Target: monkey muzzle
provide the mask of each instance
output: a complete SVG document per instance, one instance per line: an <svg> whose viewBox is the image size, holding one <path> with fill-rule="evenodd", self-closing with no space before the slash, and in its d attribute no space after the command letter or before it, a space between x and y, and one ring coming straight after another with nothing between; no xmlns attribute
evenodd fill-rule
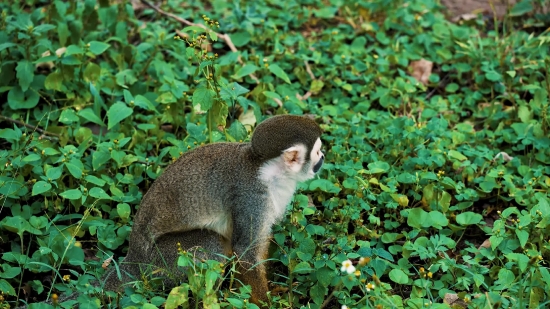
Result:
<svg viewBox="0 0 550 309"><path fill-rule="evenodd" d="M324 155L322 155L319 161L314 165L313 170L314 173L317 173L320 169L321 168L324 161Z"/></svg>

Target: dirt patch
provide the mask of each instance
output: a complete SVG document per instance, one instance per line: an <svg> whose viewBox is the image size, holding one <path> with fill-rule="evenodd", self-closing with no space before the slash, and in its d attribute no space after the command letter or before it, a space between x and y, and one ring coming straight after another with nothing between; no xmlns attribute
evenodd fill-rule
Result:
<svg viewBox="0 0 550 309"><path fill-rule="evenodd" d="M499 17L504 15L506 12L506 1L492 0L494 1L484 0L441 0L441 3L446 6L449 10L452 16L456 16L468 13L477 12L492 13L491 4L492 1L496 12ZM516 3L516 0L508 0L509 4L512 5Z"/></svg>

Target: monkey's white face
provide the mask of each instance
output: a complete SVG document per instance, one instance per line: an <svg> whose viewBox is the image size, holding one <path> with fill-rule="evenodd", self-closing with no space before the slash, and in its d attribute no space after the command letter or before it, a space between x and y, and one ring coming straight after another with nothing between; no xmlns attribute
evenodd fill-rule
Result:
<svg viewBox="0 0 550 309"><path fill-rule="evenodd" d="M269 182L275 179L293 182L301 182L313 178L320 169L324 161L324 155L321 150L322 146L322 141L318 138L313 147L309 153L307 151L307 147L302 144L295 145L283 151L280 157L275 158L265 163L260 169L260 176L264 181Z"/></svg>
<svg viewBox="0 0 550 309"><path fill-rule="evenodd" d="M321 140L318 138L310 152L311 153L307 153L307 148L303 145L299 144L289 148L282 153L282 160L284 164L284 168L282 172L286 174L290 178L297 181L304 181L313 178L315 174L319 171L324 161L324 155L321 150L322 144Z"/></svg>

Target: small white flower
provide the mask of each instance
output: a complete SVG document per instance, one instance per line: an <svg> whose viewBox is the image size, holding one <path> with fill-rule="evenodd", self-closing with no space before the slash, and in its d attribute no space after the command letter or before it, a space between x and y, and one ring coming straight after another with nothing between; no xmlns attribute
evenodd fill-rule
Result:
<svg viewBox="0 0 550 309"><path fill-rule="evenodd" d="M370 283L369 282L366 286L367 293L368 292L369 292L374 289L375 289L376 286L374 284Z"/></svg>
<svg viewBox="0 0 550 309"><path fill-rule="evenodd" d="M349 308L345 305L343 305L342 304L341 309L347 309Z"/></svg>
<svg viewBox="0 0 550 309"><path fill-rule="evenodd" d="M356 269L355 268L350 260L348 259L342 263L342 266L341 271L344 272L344 271L350 274L354 273Z"/></svg>

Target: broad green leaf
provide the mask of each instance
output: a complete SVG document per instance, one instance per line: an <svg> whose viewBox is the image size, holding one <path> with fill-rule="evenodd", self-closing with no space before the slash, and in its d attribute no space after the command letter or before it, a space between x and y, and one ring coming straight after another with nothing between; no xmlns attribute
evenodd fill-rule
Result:
<svg viewBox="0 0 550 309"><path fill-rule="evenodd" d="M1 221L1 226L3 229L16 234L21 235L31 229L31 227L28 221L24 218L20 216L15 216L13 217L9 216L11 217L7 217Z"/></svg>
<svg viewBox="0 0 550 309"><path fill-rule="evenodd" d="M82 165L81 161L74 159L64 164L65 165L72 176L78 179L80 179L82 176L83 171L82 170Z"/></svg>
<svg viewBox="0 0 550 309"><path fill-rule="evenodd" d="M214 102L214 98L216 94L213 90L205 87L201 87L197 89L194 91L192 99L193 105L196 109L199 109L203 111L208 111L212 106Z"/></svg>
<svg viewBox="0 0 550 309"><path fill-rule="evenodd" d="M422 229L423 227L427 227L431 226L431 221L429 216L428 213L421 208L413 208L408 212L407 223L410 226L418 229Z"/></svg>
<svg viewBox="0 0 550 309"><path fill-rule="evenodd" d="M183 27L182 32L190 32L197 35L202 33L206 32L206 29L202 27L196 26L188 26L184 28Z"/></svg>
<svg viewBox="0 0 550 309"><path fill-rule="evenodd" d="M76 200L81 198L82 194L82 192L78 189L71 189L60 193L60 195L61 197L72 200Z"/></svg>
<svg viewBox="0 0 550 309"><path fill-rule="evenodd" d="M520 16L530 12L533 10L532 0L522 0L518 2L511 8L510 12L510 16Z"/></svg>
<svg viewBox="0 0 550 309"><path fill-rule="evenodd" d="M507 253L509 254L505 254L505 257L511 261L512 261L516 262L521 272L525 272L529 264L529 262L530 258L526 255L521 253Z"/></svg>
<svg viewBox="0 0 550 309"><path fill-rule="evenodd" d="M25 162L33 162L41 160L41 156L35 153L33 153L24 157L22 161Z"/></svg>
<svg viewBox="0 0 550 309"><path fill-rule="evenodd" d="M9 282L4 279L0 279L0 291L1 291L7 294L7 295L16 296L16 294L15 289L11 286Z"/></svg>
<svg viewBox="0 0 550 309"><path fill-rule="evenodd" d="M45 80L44 85L46 89L50 90L63 91L63 76L61 72L60 71L56 71L49 74Z"/></svg>
<svg viewBox="0 0 550 309"><path fill-rule="evenodd" d="M111 155L109 152L102 150L98 150L93 153L92 158L92 166L94 170L95 171L96 171L103 165L111 159Z"/></svg>
<svg viewBox="0 0 550 309"><path fill-rule="evenodd" d="M137 82L137 78L134 71L129 69L128 69L121 71L116 74L116 81L119 86L126 88L132 85Z"/></svg>
<svg viewBox="0 0 550 309"><path fill-rule="evenodd" d="M90 122L103 126L105 125L100 117L96 115L92 109L90 108L87 108L80 110L78 113L79 116Z"/></svg>
<svg viewBox="0 0 550 309"><path fill-rule="evenodd" d="M292 269L291 268L292 273L307 273L312 271L311 265L307 262L305 261L303 261L299 263Z"/></svg>
<svg viewBox="0 0 550 309"><path fill-rule="evenodd" d="M129 218L131 211L130 206L126 203L122 203L117 205L117 212L121 219L127 220Z"/></svg>
<svg viewBox="0 0 550 309"><path fill-rule="evenodd" d="M8 93L8 104L11 108L15 110L22 109L31 109L35 107L38 103L40 98L38 94L35 90L29 88L27 91L23 91L19 85L14 86Z"/></svg>
<svg viewBox="0 0 550 309"><path fill-rule="evenodd" d="M168 309L175 309L185 304L188 304L188 297L189 291L188 284L183 284L183 285L173 288L170 292L166 300L166 303L165 308Z"/></svg>
<svg viewBox="0 0 550 309"><path fill-rule="evenodd" d="M460 161L464 161L468 159L468 158L461 153L455 150L450 150L448 153L449 156L456 159Z"/></svg>
<svg viewBox="0 0 550 309"><path fill-rule="evenodd" d="M74 55L81 55L85 53L83 49L78 46L74 45L69 45L66 49L66 50L64 54L65 56Z"/></svg>
<svg viewBox="0 0 550 309"><path fill-rule="evenodd" d="M515 232L520 242L520 245L524 248L527 243L527 242L529 239L529 232L523 229L516 228Z"/></svg>
<svg viewBox="0 0 550 309"><path fill-rule="evenodd" d="M19 80L19 84L22 90L23 91L27 91L29 88L33 80L34 76L34 66L31 62L26 60L23 60L19 62L16 68L17 73L16 75Z"/></svg>
<svg viewBox="0 0 550 309"><path fill-rule="evenodd" d="M409 278L407 274L400 269L392 269L389 274L389 278L394 282L398 283L399 284L407 284L409 280Z"/></svg>
<svg viewBox="0 0 550 309"><path fill-rule="evenodd" d="M326 179L315 179L311 181L309 186L309 190L314 190L318 189L324 192L336 194L340 192L341 190L342 189L336 186L330 181Z"/></svg>
<svg viewBox="0 0 550 309"><path fill-rule="evenodd" d="M235 141L244 141L248 135L248 133L246 129L242 123L237 120L235 120L231 125L227 132L234 140Z"/></svg>
<svg viewBox="0 0 550 309"><path fill-rule="evenodd" d="M461 225L471 225L480 223L483 219L482 215L472 212L465 212L456 216L456 222Z"/></svg>
<svg viewBox="0 0 550 309"><path fill-rule="evenodd" d="M43 181L38 181L33 185L32 192L32 196L44 193L48 191L52 188L52 185L50 183Z"/></svg>
<svg viewBox="0 0 550 309"><path fill-rule="evenodd" d="M101 70L100 66L92 62L89 62L84 70L83 75L84 79L88 82L96 82L99 78L101 74Z"/></svg>
<svg viewBox="0 0 550 309"><path fill-rule="evenodd" d="M289 78L282 68L281 68L276 64L270 64L269 67L269 71L275 75L280 78L284 81L289 84L291 83Z"/></svg>
<svg viewBox="0 0 550 309"><path fill-rule="evenodd" d="M107 113L108 121L108 128L109 130L120 123L123 120L128 117L133 113L133 109L127 106L125 103L121 102L115 102L109 109Z"/></svg>
<svg viewBox="0 0 550 309"><path fill-rule="evenodd" d="M0 45L0 52L6 49L17 46L18 45L10 42L6 42L1 44Z"/></svg>
<svg viewBox="0 0 550 309"><path fill-rule="evenodd" d="M152 102L148 100L145 96L141 95L136 95L136 97L134 99L134 103L135 105L145 109L148 110L158 113L158 112Z"/></svg>
<svg viewBox="0 0 550 309"><path fill-rule="evenodd" d="M98 187L93 187L93 188L89 190L89 195L92 197L100 199L111 199L111 197L102 189Z"/></svg>
<svg viewBox="0 0 550 309"><path fill-rule="evenodd" d="M11 279L17 276L21 273L21 268L19 267L12 267L11 265L7 264L2 264L0 267L0 278ZM2 270L3 268L3 272Z"/></svg>
<svg viewBox="0 0 550 309"><path fill-rule="evenodd" d="M372 174L386 173L390 169L390 165L388 163L381 161L377 161L368 164L368 171Z"/></svg>
<svg viewBox="0 0 550 309"><path fill-rule="evenodd" d="M59 117L59 121L65 124L71 124L79 121L79 119L77 115L73 109L71 108L67 108L62 111L60 116Z"/></svg>
<svg viewBox="0 0 550 309"><path fill-rule="evenodd" d="M91 41L89 44L89 49L93 54L98 55L99 55L106 51L110 46L109 44L101 42L95 41Z"/></svg>
<svg viewBox="0 0 550 309"><path fill-rule="evenodd" d="M532 113L527 105L520 105L518 109L518 116L523 123L529 123L532 118L533 114Z"/></svg>
<svg viewBox="0 0 550 309"><path fill-rule="evenodd" d="M258 67L252 64L248 64L238 69L234 76L235 78L239 79L245 76L249 75L253 73L259 69Z"/></svg>

